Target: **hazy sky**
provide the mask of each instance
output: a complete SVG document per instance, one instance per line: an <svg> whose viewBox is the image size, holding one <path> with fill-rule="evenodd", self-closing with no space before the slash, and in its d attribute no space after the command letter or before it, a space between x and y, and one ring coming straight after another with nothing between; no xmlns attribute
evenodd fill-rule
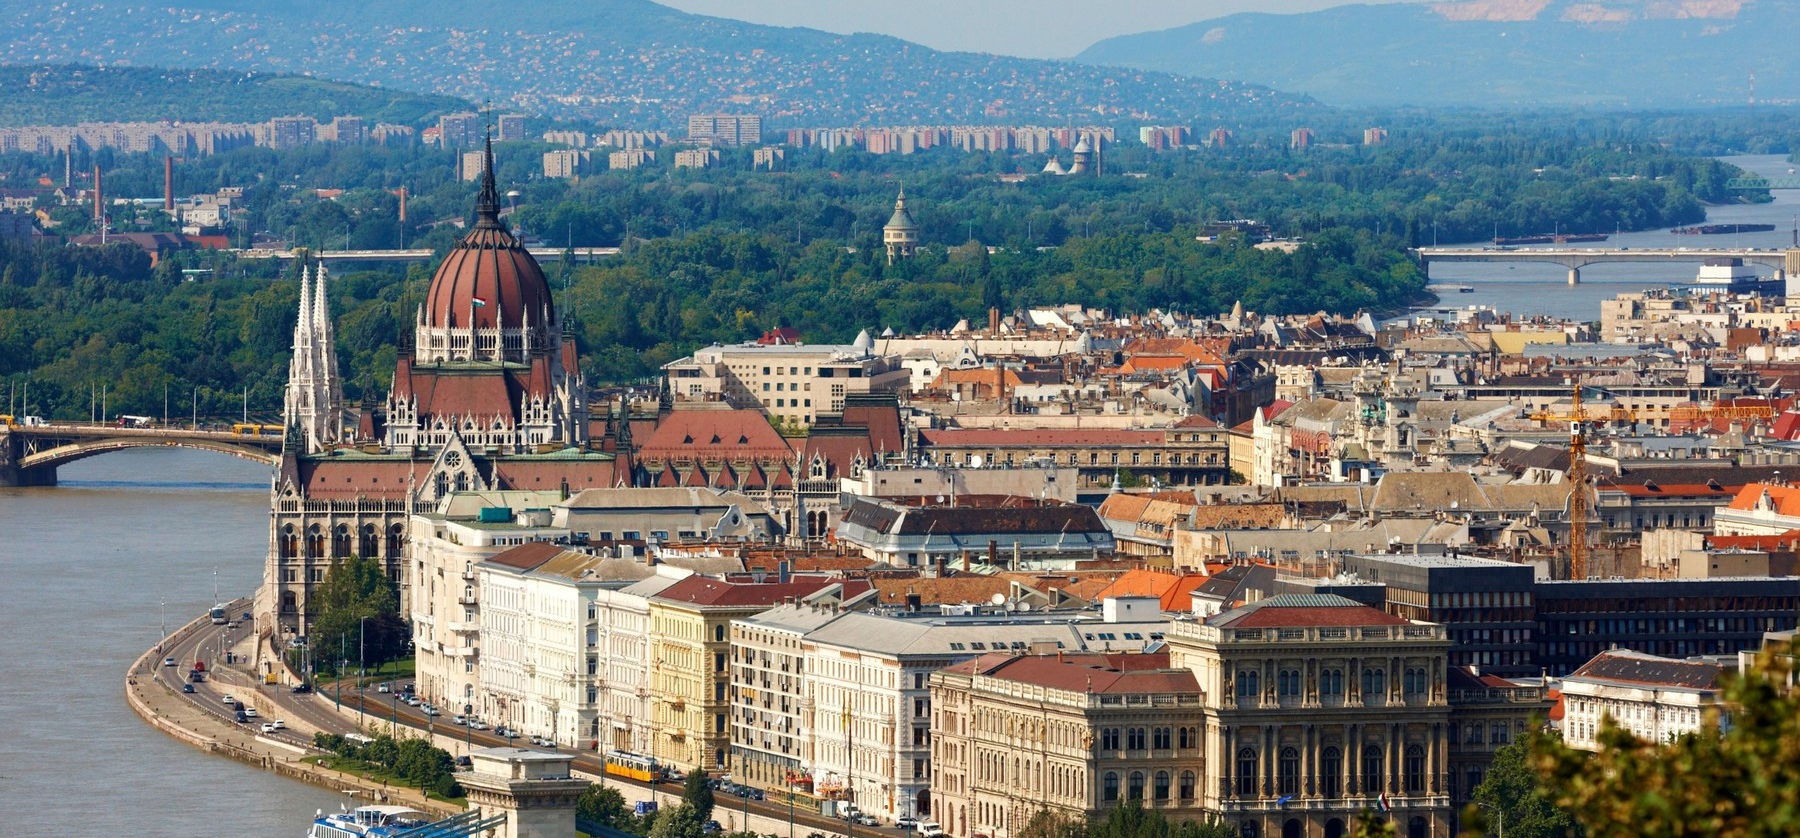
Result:
<svg viewBox="0 0 1800 838"><path fill-rule="evenodd" d="M1284 13L1314 10L1342 4L1347 0L657 0L663 4L692 12L782 26L805 26L835 32L873 32L895 36L939 49L981 51L1031 57L1070 57L1103 37L1161 29L1244 11Z"/></svg>

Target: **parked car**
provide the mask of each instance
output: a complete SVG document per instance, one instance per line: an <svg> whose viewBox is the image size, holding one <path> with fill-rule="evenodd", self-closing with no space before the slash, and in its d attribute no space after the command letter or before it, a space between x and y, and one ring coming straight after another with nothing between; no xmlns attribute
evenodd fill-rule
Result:
<svg viewBox="0 0 1800 838"><path fill-rule="evenodd" d="M915 830L919 822L915 817L909 816L901 816L895 820L895 827L906 830Z"/></svg>
<svg viewBox="0 0 1800 838"><path fill-rule="evenodd" d="M181 690L182 692L188 694L193 694L197 691L192 683L183 683Z"/></svg>
<svg viewBox="0 0 1800 838"><path fill-rule="evenodd" d="M722 825L716 820L708 820L703 826L703 832L707 834L715 834L722 831Z"/></svg>
<svg viewBox="0 0 1800 838"><path fill-rule="evenodd" d="M858 825L874 827L879 825L879 820L872 815L862 813L858 813L851 818L851 822Z"/></svg>
<svg viewBox="0 0 1800 838"><path fill-rule="evenodd" d="M940 838L945 834L941 826L934 821L927 821L919 824L917 828L917 834L923 838Z"/></svg>
<svg viewBox="0 0 1800 838"><path fill-rule="evenodd" d="M466 770L472 768L472 762L469 756L463 755L455 757L454 764L458 770Z"/></svg>

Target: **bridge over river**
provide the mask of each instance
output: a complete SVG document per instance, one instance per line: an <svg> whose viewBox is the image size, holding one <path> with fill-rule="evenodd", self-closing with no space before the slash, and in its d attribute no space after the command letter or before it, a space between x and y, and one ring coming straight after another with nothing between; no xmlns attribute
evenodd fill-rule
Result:
<svg viewBox="0 0 1800 838"><path fill-rule="evenodd" d="M272 466L278 464L283 438L279 433L253 433L226 427L174 425L151 427L122 427L104 424L52 423L33 425L16 424L0 425L0 486L55 486L58 466L98 454L130 448L161 447L180 447L221 453Z"/></svg>
<svg viewBox="0 0 1800 838"><path fill-rule="evenodd" d="M1580 284L1580 268L1590 264L1620 262L1703 262L1713 259L1737 259L1748 265L1755 265L1773 269L1777 281L1800 271L1800 249L1687 247L1677 248L1615 248L1449 246L1416 248L1411 251L1429 275L1430 265L1435 262L1535 262L1561 265L1568 269L1568 285Z"/></svg>

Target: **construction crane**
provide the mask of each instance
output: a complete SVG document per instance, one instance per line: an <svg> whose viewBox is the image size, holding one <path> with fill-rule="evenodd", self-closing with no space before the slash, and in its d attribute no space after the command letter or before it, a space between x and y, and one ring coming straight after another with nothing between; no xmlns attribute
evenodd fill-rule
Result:
<svg viewBox="0 0 1800 838"><path fill-rule="evenodd" d="M1582 405L1581 386L1578 382L1573 388L1569 410L1565 413L1538 412L1530 415L1530 419L1541 422L1568 422L1570 427L1569 462L1565 481L1571 486L1568 509L1570 520L1570 579L1587 579L1588 548L1587 533L1589 505L1585 489L1588 477L1585 458L1587 425L1603 423L1614 424L1637 423L1641 417L1639 413L1613 404L1602 410L1587 411ZM1709 421L1713 419L1771 419L1775 412L1771 405L1683 405L1672 408L1669 419L1679 421Z"/></svg>

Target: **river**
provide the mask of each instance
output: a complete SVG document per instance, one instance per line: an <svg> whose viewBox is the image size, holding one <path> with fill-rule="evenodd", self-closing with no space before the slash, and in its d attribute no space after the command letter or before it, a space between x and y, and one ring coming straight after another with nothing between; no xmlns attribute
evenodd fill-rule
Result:
<svg viewBox="0 0 1800 838"><path fill-rule="evenodd" d="M1484 305L1523 316L1541 315L1579 320L1598 320L1600 302L1617 294L1694 280L1699 262L1677 263L1618 263L1589 265L1581 269L1581 286L1567 286L1565 268L1550 263L1435 263L1431 269L1432 282L1473 286L1473 293L1440 292L1440 306ZM1614 235L1603 243L1583 243L1576 247L1627 247L1638 249L1657 247L1789 247L1800 210L1800 196L1792 191L1774 191L1772 204L1734 204L1709 207L1705 223L1759 223L1776 225L1773 232L1727 235L1675 235L1667 228ZM1767 176L1786 175L1794 166L1781 155L1750 155L1719 158L1756 174Z"/></svg>
<svg viewBox="0 0 1800 838"><path fill-rule="evenodd" d="M222 758L207 756L156 731L130 711L122 696L122 676L134 658L157 642L164 613L171 628L191 620L214 602L215 569L219 600L251 593L260 580L267 538L268 468L224 456L178 449L138 449L100 455L60 469L61 487L0 490L0 721L0 809L7 821L0 835L91 836L301 836L318 808L336 810L342 797Z"/></svg>

